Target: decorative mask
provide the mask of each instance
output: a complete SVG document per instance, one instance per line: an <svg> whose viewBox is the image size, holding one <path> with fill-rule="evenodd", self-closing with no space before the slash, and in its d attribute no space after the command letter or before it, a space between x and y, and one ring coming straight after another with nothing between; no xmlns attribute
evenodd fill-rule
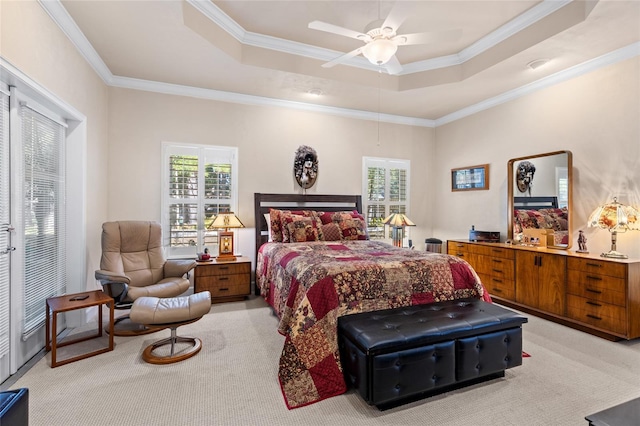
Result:
<svg viewBox="0 0 640 426"><path fill-rule="evenodd" d="M516 179L518 190L523 193L528 192L531 196L531 187L535 172L535 166L531 162L527 161L523 161L518 164L517 170L517 174Z"/></svg>
<svg viewBox="0 0 640 426"><path fill-rule="evenodd" d="M312 148L302 144L296 151L294 163L294 175L297 182L303 189L308 189L314 185L318 174L318 163L316 151Z"/></svg>

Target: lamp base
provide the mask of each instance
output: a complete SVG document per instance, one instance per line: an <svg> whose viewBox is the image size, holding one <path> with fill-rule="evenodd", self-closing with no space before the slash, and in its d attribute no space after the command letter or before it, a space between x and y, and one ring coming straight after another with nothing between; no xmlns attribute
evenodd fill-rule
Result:
<svg viewBox="0 0 640 426"><path fill-rule="evenodd" d="M621 253L614 250L611 250L611 251L604 253L603 252L600 256L602 257L611 258L623 259L627 259L629 257L626 255Z"/></svg>
<svg viewBox="0 0 640 426"><path fill-rule="evenodd" d="M234 255L221 255L217 257L216 256L216 261L219 262L225 262L236 261L237 259L238 258Z"/></svg>

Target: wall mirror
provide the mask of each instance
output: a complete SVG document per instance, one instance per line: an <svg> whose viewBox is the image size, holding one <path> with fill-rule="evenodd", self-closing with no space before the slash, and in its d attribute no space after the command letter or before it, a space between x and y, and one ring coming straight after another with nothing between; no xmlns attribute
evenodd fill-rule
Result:
<svg viewBox="0 0 640 426"><path fill-rule="evenodd" d="M571 230L572 204L572 153L568 151L556 151L535 155L511 159L508 163L508 238L515 243L538 245L561 249L571 248L572 240Z"/></svg>

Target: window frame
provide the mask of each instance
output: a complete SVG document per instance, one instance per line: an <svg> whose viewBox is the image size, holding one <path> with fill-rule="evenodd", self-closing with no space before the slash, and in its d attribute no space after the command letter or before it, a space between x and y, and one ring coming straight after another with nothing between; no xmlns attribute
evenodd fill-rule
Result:
<svg viewBox="0 0 640 426"><path fill-rule="evenodd" d="M205 166L202 161L207 158L220 158L222 162L214 164L231 164L231 193L228 202L230 211L237 212L238 202L238 147L168 142L162 142L162 205L161 224L163 232L163 244L166 256L172 258L196 257L196 253L203 251L206 247L213 254L217 253L217 230L206 230L204 209L206 204L212 204L211 199L205 199ZM181 199L184 203L188 200L193 204L197 204L197 224L195 245L189 246L171 247L171 241L170 206L176 203L176 198L170 196L170 172L169 163L171 155L194 155L198 157L198 171L197 194L196 198L185 198Z"/></svg>
<svg viewBox="0 0 640 426"><path fill-rule="evenodd" d="M368 215L370 205L378 205L384 207L382 219L392 213L391 208L397 206L404 207L404 211L400 211L410 217L410 178L411 174L410 165L410 160L393 158L369 157L363 157L362 166L362 198L363 212L367 225L367 231L371 239L384 240L391 240L390 230L388 226L384 226L383 232L383 237L379 237L380 232L369 226L370 224ZM405 201L392 201L389 196L385 195L384 201L377 202L373 202L368 198L369 176L368 170L372 167L384 168L385 172L385 194L389 194L391 185L390 172L391 169L401 169L406 171L405 184ZM409 238L409 234L405 232L405 238Z"/></svg>

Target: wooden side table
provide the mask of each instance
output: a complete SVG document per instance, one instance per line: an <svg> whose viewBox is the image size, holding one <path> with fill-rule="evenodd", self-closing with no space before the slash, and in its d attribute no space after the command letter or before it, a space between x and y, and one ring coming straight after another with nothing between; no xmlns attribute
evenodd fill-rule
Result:
<svg viewBox="0 0 640 426"><path fill-rule="evenodd" d="M237 257L237 260L233 261L219 262L215 259L208 261L198 261L194 274L194 292L198 292L208 290L211 294L211 299L212 303L243 300L251 291L251 280L250 276L251 272L251 259L244 257Z"/></svg>
<svg viewBox="0 0 640 426"><path fill-rule="evenodd" d="M100 290L64 295L46 299L46 351L51 350L51 366L52 368L113 350L114 344L113 338L114 316L114 299L109 296ZM58 343L56 334L57 330L57 314L73 310L86 308L98 305L98 334L83 337ZM103 318L102 311L102 305L108 305L110 310L108 334L109 334L109 342L107 347L72 357L59 361L57 359L57 348L88 340L102 336L103 331L102 322Z"/></svg>

